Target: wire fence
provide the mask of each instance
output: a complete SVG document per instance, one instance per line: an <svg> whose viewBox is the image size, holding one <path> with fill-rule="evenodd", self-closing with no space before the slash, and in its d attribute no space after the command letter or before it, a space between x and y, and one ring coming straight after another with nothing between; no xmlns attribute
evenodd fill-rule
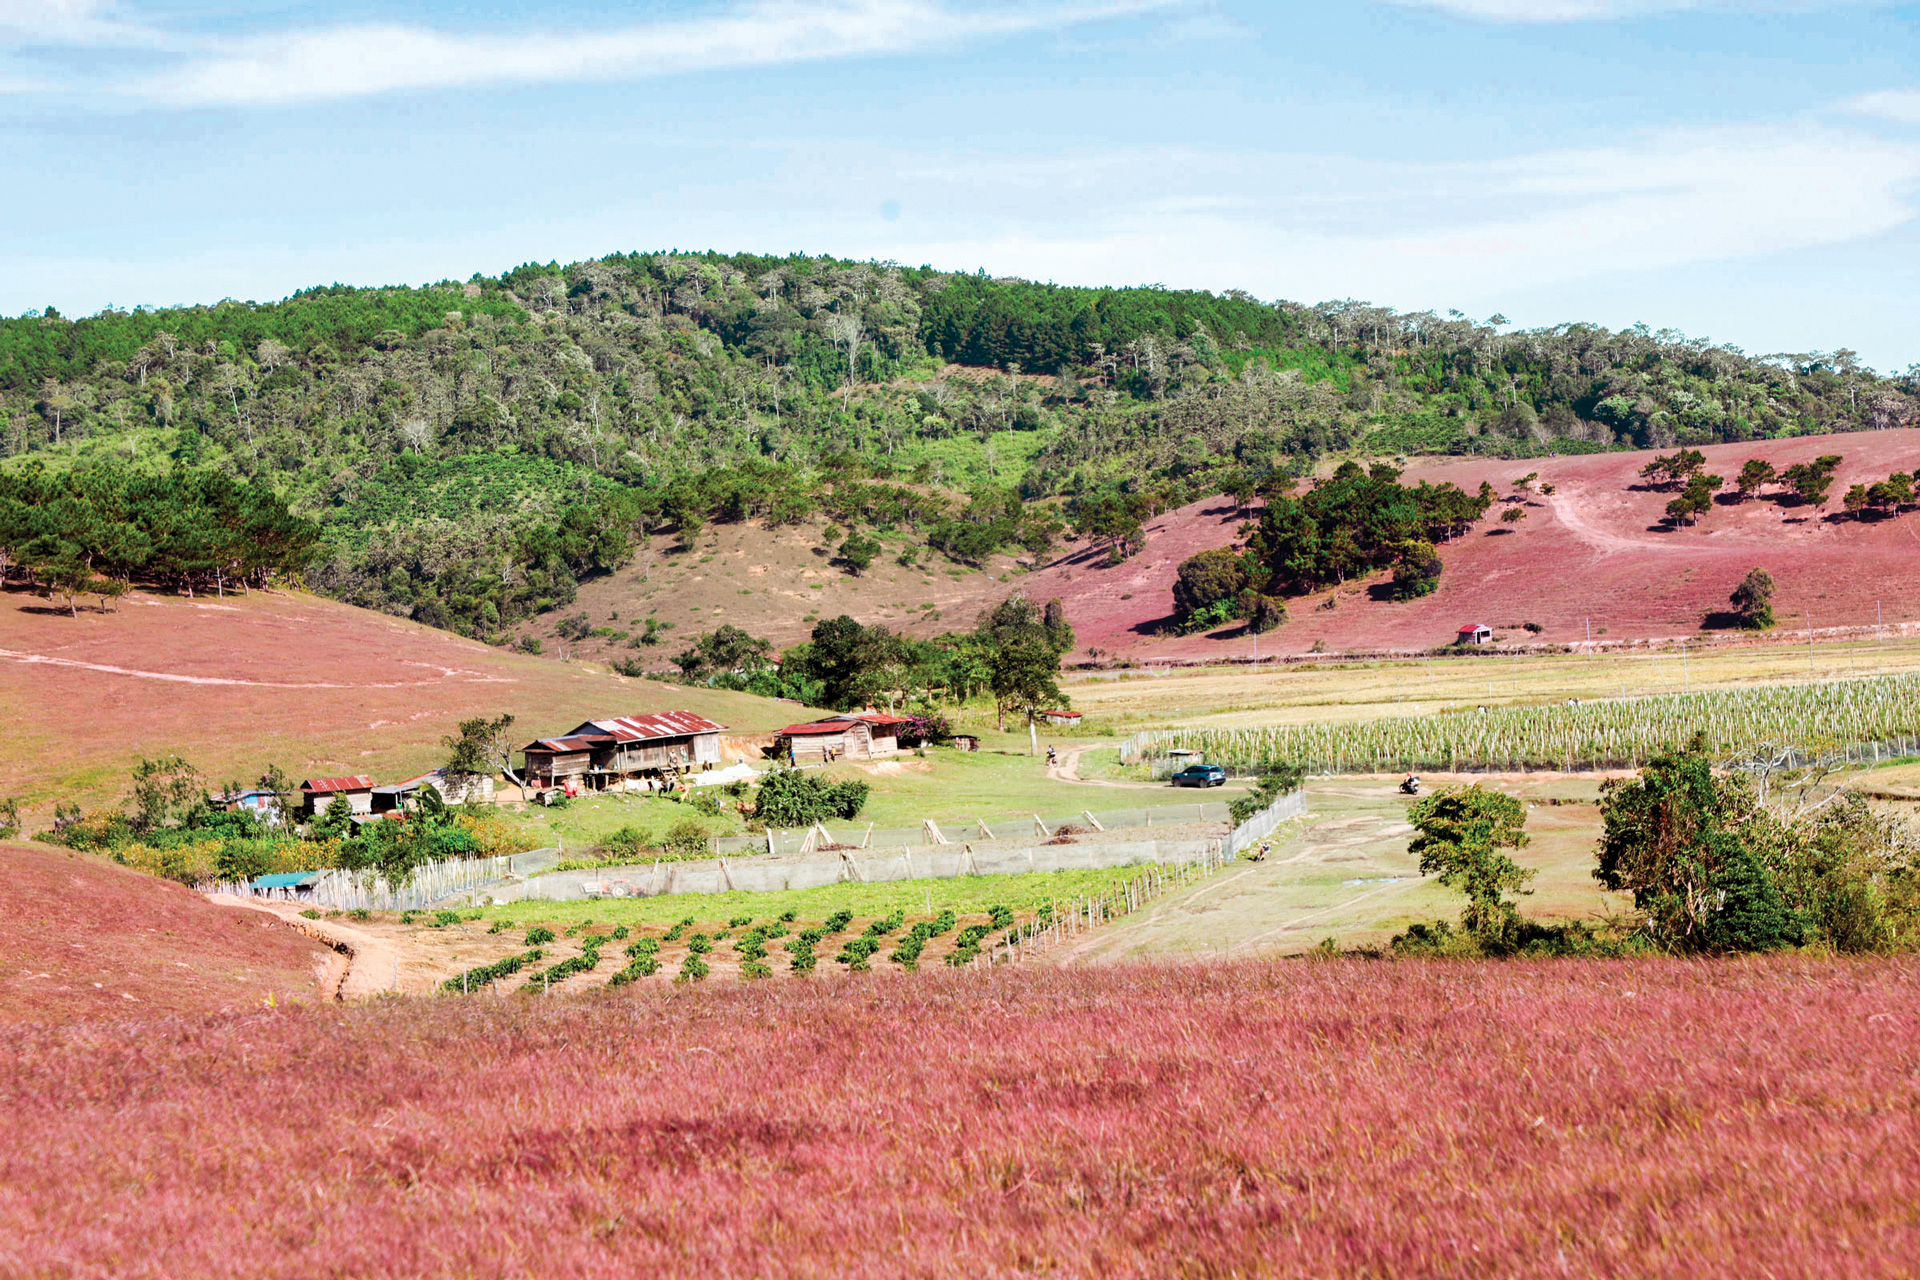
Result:
<svg viewBox="0 0 1920 1280"><path fill-rule="evenodd" d="M1240 852L1270 835L1281 823L1306 814L1308 805L1304 792L1293 792L1279 799L1235 828L1219 846L1209 848L1196 860L1169 866L1157 865L1146 867L1140 874L1107 892L1048 905L1036 919L1009 932L996 949L983 957L981 962L995 964L1017 963L1037 957L1111 921L1139 911L1151 901L1208 878L1239 857Z"/></svg>
<svg viewBox="0 0 1920 1280"><path fill-rule="evenodd" d="M715 854L729 856L809 853L830 844L870 850L952 844L973 840L1028 837L1052 838L1066 825L1095 830L1166 827L1197 823L1222 823L1230 820L1229 806L1223 802L1203 802L1178 805L1081 812L1073 815L1045 817L1032 813L976 818L970 823L925 821L919 827L886 829L835 824L797 830L774 830L754 835L719 838L713 841Z"/></svg>
<svg viewBox="0 0 1920 1280"><path fill-rule="evenodd" d="M415 868L404 881L392 882L379 871L334 869L318 872L296 884L265 886L249 881L217 882L205 888L210 892L260 899L291 901L328 910L416 911L426 909L450 899L521 879L558 862L560 849L547 848L514 855L433 862Z"/></svg>

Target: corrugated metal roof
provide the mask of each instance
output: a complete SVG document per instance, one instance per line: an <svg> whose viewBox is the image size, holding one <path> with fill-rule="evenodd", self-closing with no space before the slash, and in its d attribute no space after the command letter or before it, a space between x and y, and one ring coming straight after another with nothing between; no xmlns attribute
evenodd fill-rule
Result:
<svg viewBox="0 0 1920 1280"><path fill-rule="evenodd" d="M305 780L301 785L301 791L313 794L326 794L345 791L366 790L372 788L372 781L369 776L361 775L317 778Z"/></svg>
<svg viewBox="0 0 1920 1280"><path fill-rule="evenodd" d="M853 722L848 720L836 720L804 724L790 725L779 732L786 736L822 736L837 733L842 733L853 727Z"/></svg>
<svg viewBox="0 0 1920 1280"><path fill-rule="evenodd" d="M691 735L724 731L724 726L689 711L672 711L589 721L591 725L611 735L620 742Z"/></svg>
<svg viewBox="0 0 1920 1280"><path fill-rule="evenodd" d="M895 725L907 723L908 718L879 713L861 713L850 717L874 725Z"/></svg>
<svg viewBox="0 0 1920 1280"><path fill-rule="evenodd" d="M610 735L571 735L564 737L539 739L529 744L521 750L545 751L557 753L578 753L591 751L594 747L608 744L616 740Z"/></svg>

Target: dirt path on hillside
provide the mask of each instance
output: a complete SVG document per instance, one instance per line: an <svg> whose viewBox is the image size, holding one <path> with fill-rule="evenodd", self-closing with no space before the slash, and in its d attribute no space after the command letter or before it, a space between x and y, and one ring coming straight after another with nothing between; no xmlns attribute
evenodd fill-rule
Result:
<svg viewBox="0 0 1920 1280"><path fill-rule="evenodd" d="M218 905L257 911L276 917L300 933L333 948L336 953L321 980L321 999L349 1001L401 990L402 960L399 950L389 942L363 931L333 921L309 919L300 915L301 908L292 903L250 900L229 895L207 894L208 900Z"/></svg>
<svg viewBox="0 0 1920 1280"><path fill-rule="evenodd" d="M1119 746L1112 742L1098 742L1071 746L1061 751L1057 762L1046 767L1046 776L1049 780L1082 785L1113 788L1166 790L1162 784L1100 779L1089 779L1079 776L1078 767L1082 755L1088 751Z"/></svg>
<svg viewBox="0 0 1920 1280"><path fill-rule="evenodd" d="M330 682L288 682L249 680L236 678L196 676L127 668L0 648L0 658L28 665L50 665L158 681L203 686L238 686L290 690L383 689L413 688L439 685L461 676L480 683L509 683L501 678L485 676L473 671L411 663L405 665L424 666L439 673L436 678L414 681L372 682L361 684Z"/></svg>

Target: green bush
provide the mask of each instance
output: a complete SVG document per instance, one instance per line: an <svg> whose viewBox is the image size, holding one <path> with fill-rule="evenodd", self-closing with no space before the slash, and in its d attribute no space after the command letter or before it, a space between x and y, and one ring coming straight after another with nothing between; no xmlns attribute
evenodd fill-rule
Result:
<svg viewBox="0 0 1920 1280"><path fill-rule="evenodd" d="M855 780L835 782L817 773L789 769L776 769L764 777L756 798L754 818L766 827L803 827L830 819L853 820L862 811L870 793L868 783Z"/></svg>
<svg viewBox="0 0 1920 1280"><path fill-rule="evenodd" d="M525 944L529 946L537 946L542 944L554 942L557 938L553 931L543 926L537 926L529 930L525 938Z"/></svg>
<svg viewBox="0 0 1920 1280"><path fill-rule="evenodd" d="M444 982L441 989L450 994L459 994L475 991L504 977L514 974L527 964L536 963L542 958L543 953L536 949L531 951L502 959L491 964L474 968Z"/></svg>
<svg viewBox="0 0 1920 1280"><path fill-rule="evenodd" d="M676 980L682 982L703 980L710 975L711 969L697 954L689 954L684 961L679 975Z"/></svg>
<svg viewBox="0 0 1920 1280"><path fill-rule="evenodd" d="M756 962L748 962L741 966L741 978L748 980L757 980L772 977L772 971L767 965Z"/></svg>

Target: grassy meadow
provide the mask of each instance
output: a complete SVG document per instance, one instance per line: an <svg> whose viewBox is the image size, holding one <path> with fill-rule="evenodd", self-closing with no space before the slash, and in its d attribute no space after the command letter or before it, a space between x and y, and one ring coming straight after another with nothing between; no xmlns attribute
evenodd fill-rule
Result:
<svg viewBox="0 0 1920 1280"><path fill-rule="evenodd" d="M1908 1034L1920 978L1914 961L1773 958L1739 961L1201 964L925 973L546 998L418 999L318 1012L285 1007L192 1023L21 1027L0 1046L0 1270L23 1275L390 1275L531 1276L1160 1275L1305 1277L1794 1276L1813 1280L1907 1276L1919 1251L1920 1089Z"/></svg>

